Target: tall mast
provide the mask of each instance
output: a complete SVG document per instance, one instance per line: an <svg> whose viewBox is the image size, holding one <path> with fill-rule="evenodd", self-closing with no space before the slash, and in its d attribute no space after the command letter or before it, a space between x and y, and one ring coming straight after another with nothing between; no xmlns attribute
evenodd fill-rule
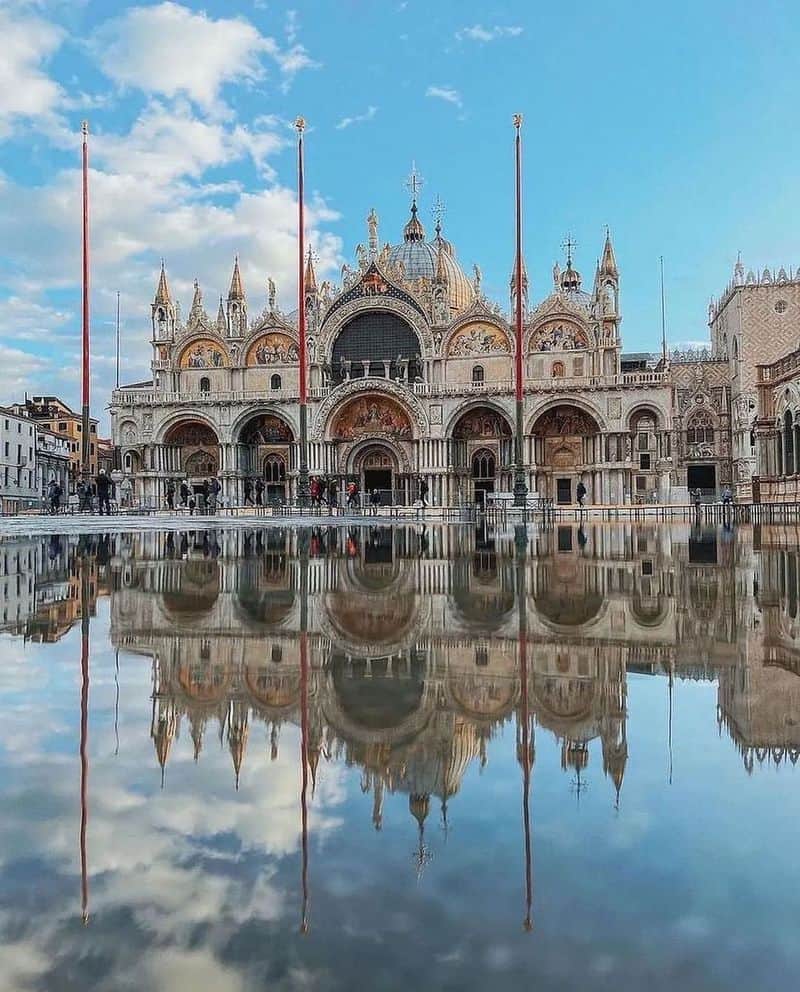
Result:
<svg viewBox="0 0 800 992"><path fill-rule="evenodd" d="M309 494L308 449L307 413L307 352L305 298L304 239L304 148L303 136L305 128L305 120L298 116L294 125L298 135L298 267L298 331L299 341L300 445L299 470L297 493L298 504L302 506L307 505Z"/></svg>
<svg viewBox="0 0 800 992"><path fill-rule="evenodd" d="M85 483L91 474L90 447L90 399L89 294L89 202L88 179L88 138L89 128L88 121L82 121L82 177L83 199L82 236L82 413L81 474Z"/></svg>
<svg viewBox="0 0 800 992"><path fill-rule="evenodd" d="M515 268L516 290L515 339L516 350L515 375L516 407L516 425L514 443L514 507L525 509L528 490L526 483L523 462L523 313L522 306L523 288L522 237L521 134L522 114L514 114L513 121L515 132L515 199L516 255Z"/></svg>

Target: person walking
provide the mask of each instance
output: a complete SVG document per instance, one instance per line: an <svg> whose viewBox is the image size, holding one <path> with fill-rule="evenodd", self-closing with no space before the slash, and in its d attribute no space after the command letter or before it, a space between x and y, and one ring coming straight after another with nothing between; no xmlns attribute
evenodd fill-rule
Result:
<svg viewBox="0 0 800 992"><path fill-rule="evenodd" d="M208 502L210 491L208 479L204 479L199 488L198 499L198 512L205 514L208 509Z"/></svg>
<svg viewBox="0 0 800 992"><path fill-rule="evenodd" d="M726 486L722 493L722 502L724 506L730 506L732 503L732 492L730 488Z"/></svg>
<svg viewBox="0 0 800 992"><path fill-rule="evenodd" d="M347 509L359 509L359 489L358 485L354 480L348 483L346 490L347 494Z"/></svg>
<svg viewBox="0 0 800 992"><path fill-rule="evenodd" d="M576 490L577 503L581 509L584 505L587 492L586 486L584 485L583 481L579 481Z"/></svg>
<svg viewBox="0 0 800 992"><path fill-rule="evenodd" d="M263 506L263 495L265 487L264 482L262 478L258 478L255 485L256 499L256 506Z"/></svg>
<svg viewBox="0 0 800 992"><path fill-rule="evenodd" d="M373 515L377 515L381 499L379 490L376 488L371 489L370 497L371 511Z"/></svg>
<svg viewBox="0 0 800 992"><path fill-rule="evenodd" d="M57 514L60 508L61 488L57 481L54 479L50 481L48 488L48 494L49 512L52 514Z"/></svg>
<svg viewBox="0 0 800 992"><path fill-rule="evenodd" d="M209 483L209 509L211 513L216 513L219 499L219 494L221 490L221 485L217 478L213 477Z"/></svg>
<svg viewBox="0 0 800 992"><path fill-rule="evenodd" d="M244 480L243 488L244 498L244 505L254 506L253 491L253 481L249 477Z"/></svg>
<svg viewBox="0 0 800 992"><path fill-rule="evenodd" d="M319 478L315 476L310 480L309 494L312 508L320 509L321 497L321 484Z"/></svg>
<svg viewBox="0 0 800 992"><path fill-rule="evenodd" d="M419 496L419 500L423 507L428 507L427 496L429 489L427 481L424 478L420 477L418 490Z"/></svg>
<svg viewBox="0 0 800 992"><path fill-rule="evenodd" d="M187 508L189 500L190 492L188 485L185 481L181 482L179 492L181 505L185 508Z"/></svg>
<svg viewBox="0 0 800 992"><path fill-rule="evenodd" d="M338 505L338 489L336 479L330 479L327 486L329 512L332 512Z"/></svg>
<svg viewBox="0 0 800 992"><path fill-rule="evenodd" d="M168 480L166 491L166 500L167 506L170 511L174 511L174 503L176 488L173 480Z"/></svg>
<svg viewBox="0 0 800 992"><path fill-rule="evenodd" d="M110 500L111 480L102 468L96 478L96 486L98 501L99 514L103 516L103 511L105 506L106 515L111 516Z"/></svg>

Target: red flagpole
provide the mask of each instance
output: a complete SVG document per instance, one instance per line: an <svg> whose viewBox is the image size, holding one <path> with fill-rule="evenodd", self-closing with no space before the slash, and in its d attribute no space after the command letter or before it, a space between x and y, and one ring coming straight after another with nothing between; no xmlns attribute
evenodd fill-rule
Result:
<svg viewBox="0 0 800 992"><path fill-rule="evenodd" d="M309 488L308 463L307 412L307 350L306 331L304 249L304 157L303 136L305 128L305 119L298 117L294 125L298 134L298 316L299 362L300 426L300 450L297 498L298 504L304 505L308 502Z"/></svg>
<svg viewBox="0 0 800 992"><path fill-rule="evenodd" d="M522 236L521 143L521 134L522 114L514 114L513 121L515 132L516 214L516 255L515 270L516 292L516 327L515 336L516 348L515 365L516 419L514 445L514 506L522 509L526 507L528 490L525 478L523 459L523 314L522 306L523 290Z"/></svg>
<svg viewBox="0 0 800 992"><path fill-rule="evenodd" d="M82 121L82 174L83 196L82 257L83 264L82 277L82 425L81 452L81 473L85 483L91 474L90 451L90 383L89 270L89 200L88 177L88 138L89 128L88 121Z"/></svg>

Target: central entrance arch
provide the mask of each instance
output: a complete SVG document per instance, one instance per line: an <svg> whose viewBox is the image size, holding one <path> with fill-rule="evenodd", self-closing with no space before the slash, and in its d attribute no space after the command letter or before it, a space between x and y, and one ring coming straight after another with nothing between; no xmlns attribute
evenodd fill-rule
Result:
<svg viewBox="0 0 800 992"><path fill-rule="evenodd" d="M395 500L399 470L396 456L386 444L379 442L368 444L356 452L353 461L353 474L358 476L362 492L366 494L371 493L373 489L378 489L381 505L391 505Z"/></svg>
<svg viewBox="0 0 800 992"><path fill-rule="evenodd" d="M284 502L287 496L288 477L292 467L292 456L294 436L292 430L286 421L277 414L270 411L263 411L247 419L242 425L238 435L237 458L239 473L253 485L256 500L264 502Z"/></svg>
<svg viewBox="0 0 800 992"><path fill-rule="evenodd" d="M537 466L537 490L541 495L549 497L559 504L568 504L577 500L577 484L584 479L589 491L587 499L598 501L599 493L592 494L591 473L599 459L600 426L592 415L579 407L568 404L561 404L545 411L535 420L532 430L535 448L535 462Z"/></svg>

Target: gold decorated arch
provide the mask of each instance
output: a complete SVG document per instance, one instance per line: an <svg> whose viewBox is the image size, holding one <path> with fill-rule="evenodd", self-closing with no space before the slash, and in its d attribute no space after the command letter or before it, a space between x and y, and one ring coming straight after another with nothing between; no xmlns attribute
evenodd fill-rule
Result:
<svg viewBox="0 0 800 992"><path fill-rule="evenodd" d="M180 369L210 369L226 367L230 364L226 350L220 342L210 338L203 338L194 340L185 347L181 354L179 363Z"/></svg>
<svg viewBox="0 0 800 992"><path fill-rule="evenodd" d="M391 397L379 394L373 394L352 399L334 415L331 430L331 437L336 440L354 440L378 435L390 437L399 440L410 440L413 435L412 422L409 414L398 401Z"/></svg>
<svg viewBox="0 0 800 992"><path fill-rule="evenodd" d="M297 344L289 335L278 332L270 332L256 339L248 349L245 362L247 366L295 365L299 360L299 353Z"/></svg>
<svg viewBox="0 0 800 992"><path fill-rule="evenodd" d="M484 322L471 322L460 328L451 338L448 347L448 356L455 358L467 357L476 358L510 354L511 348L508 336L497 326Z"/></svg>

